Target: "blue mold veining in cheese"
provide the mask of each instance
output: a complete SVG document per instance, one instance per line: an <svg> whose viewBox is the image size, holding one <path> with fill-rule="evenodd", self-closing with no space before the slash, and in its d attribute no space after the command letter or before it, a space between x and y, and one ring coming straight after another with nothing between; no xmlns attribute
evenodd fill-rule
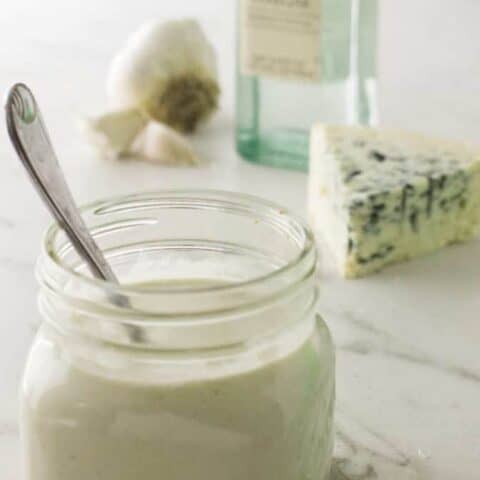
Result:
<svg viewBox="0 0 480 480"><path fill-rule="evenodd" d="M480 221L480 155L478 151L461 144L436 140L411 133L392 130L382 130L366 127L331 126L317 125L312 129L309 190L309 216L315 231L326 240L335 256L341 272L347 277L358 277L381 269L384 265L404 260L436 250L446 245L471 239L478 232Z"/></svg>

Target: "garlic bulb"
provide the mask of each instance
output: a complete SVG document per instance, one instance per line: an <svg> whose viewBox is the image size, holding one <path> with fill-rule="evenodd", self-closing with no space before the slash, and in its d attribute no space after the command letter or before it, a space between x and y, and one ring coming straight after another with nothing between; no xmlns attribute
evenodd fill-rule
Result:
<svg viewBox="0 0 480 480"><path fill-rule="evenodd" d="M189 143L183 136L166 125L151 121L142 131L135 140L132 145L130 150L131 154L139 156L151 162L169 165L183 165L187 166L196 165L200 163L199 159L191 147Z"/></svg>
<svg viewBox="0 0 480 480"><path fill-rule="evenodd" d="M196 20L180 20L167 22L154 22L146 24L130 37L124 49L120 51L112 61L107 80L107 92L111 105L115 109L132 109L139 110L153 119L166 124L181 132L193 132L198 124L208 118L217 107L220 89L218 84L215 52Z"/></svg>
<svg viewBox="0 0 480 480"><path fill-rule="evenodd" d="M218 85L215 52L197 22L192 19L167 22L154 22L145 25L130 37L125 48L116 55L110 67L107 82L107 93L113 110L97 117L86 119L83 126L89 140L103 156L114 158L135 155L159 163L195 165L199 161L187 140L177 132L192 132L199 123L207 119L217 107L220 89Z"/></svg>

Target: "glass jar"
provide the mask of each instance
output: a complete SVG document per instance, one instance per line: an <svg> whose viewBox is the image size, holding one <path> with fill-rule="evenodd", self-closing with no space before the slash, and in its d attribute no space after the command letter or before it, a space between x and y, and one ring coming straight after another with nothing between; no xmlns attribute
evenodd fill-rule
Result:
<svg viewBox="0 0 480 480"><path fill-rule="evenodd" d="M328 329L315 312L317 293L315 277L316 253L311 233L302 222L275 205L246 196L229 193L188 191L135 195L93 204L82 211L87 224L121 281L120 286L93 279L58 226L48 229L37 269L40 286L39 305L43 321L28 357L21 394L21 429L28 480L157 480L162 477L171 480L278 480L327 479L332 451L332 419L334 399L334 353Z"/></svg>
<svg viewBox="0 0 480 480"><path fill-rule="evenodd" d="M257 163L306 170L308 166L309 133L313 123L346 124L375 124L377 120L377 82L376 63L378 0L238 0L237 45L236 142L238 152L246 159Z"/></svg>

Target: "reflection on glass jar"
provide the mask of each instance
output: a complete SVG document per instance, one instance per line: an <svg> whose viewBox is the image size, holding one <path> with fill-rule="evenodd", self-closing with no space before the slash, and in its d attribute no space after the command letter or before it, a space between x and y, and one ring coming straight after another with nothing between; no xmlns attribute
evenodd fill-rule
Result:
<svg viewBox="0 0 480 480"><path fill-rule="evenodd" d="M162 477L171 480L275 480L326 479L331 460L334 389L334 352L327 327L315 314L317 291L315 279L316 256L311 234L301 221L270 204L250 197L227 193L189 191L132 196L99 203L84 209L85 220L123 283L119 287L88 278L86 268L61 231L55 226L48 231L38 266L40 286L39 305L44 321L32 348L23 380L21 426L28 480L157 480ZM118 297L129 299L119 307Z"/></svg>

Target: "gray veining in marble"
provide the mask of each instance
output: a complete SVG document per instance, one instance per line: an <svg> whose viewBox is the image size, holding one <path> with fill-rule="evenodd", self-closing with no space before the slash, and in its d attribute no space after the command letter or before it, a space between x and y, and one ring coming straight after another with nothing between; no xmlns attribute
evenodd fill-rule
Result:
<svg viewBox="0 0 480 480"><path fill-rule="evenodd" d="M383 355L393 357L400 360L440 370L445 373L451 375L473 382L480 382L480 373L459 365L455 365L447 363L441 359L432 357L408 344L403 344L394 338L391 334L376 327L364 319L356 318L350 313L344 313L336 317L344 320L350 323L353 327L371 334L368 340L360 339L354 340L338 347L341 350L346 351L360 355Z"/></svg>
<svg viewBox="0 0 480 480"><path fill-rule="evenodd" d="M81 202L111 195L166 188L214 188L237 190L272 199L304 215L306 176L300 173L263 168L238 160L232 145L234 89L233 20L235 3L216 0L161 2L146 0L127 2L85 0L75 6L60 0L18 0L4 4L0 18L0 88L3 92L13 81L23 80L31 84L38 95L59 156L76 198ZM337 346L337 380L336 445L333 480L480 480L480 239L464 246L447 249L437 255L398 266L371 278L349 283L334 276L322 277L320 312L328 322ZM95 157L80 135L76 126L79 116L100 110L105 104L104 84L107 60L131 30L153 16L175 17L187 15L198 16L218 51L223 94L221 111L192 142L209 162L202 169L165 169L133 162L105 162ZM480 32L478 28L480 2L476 0L382 0L381 47L382 119L387 124L479 142L480 108ZM18 387L29 344L40 319L36 310L36 284L33 272L42 234L49 220L14 156L5 132L5 124L0 120L0 297L2 304L0 363L0 480L20 480L20 450L16 418ZM217 15L220 4L225 14Z"/></svg>

